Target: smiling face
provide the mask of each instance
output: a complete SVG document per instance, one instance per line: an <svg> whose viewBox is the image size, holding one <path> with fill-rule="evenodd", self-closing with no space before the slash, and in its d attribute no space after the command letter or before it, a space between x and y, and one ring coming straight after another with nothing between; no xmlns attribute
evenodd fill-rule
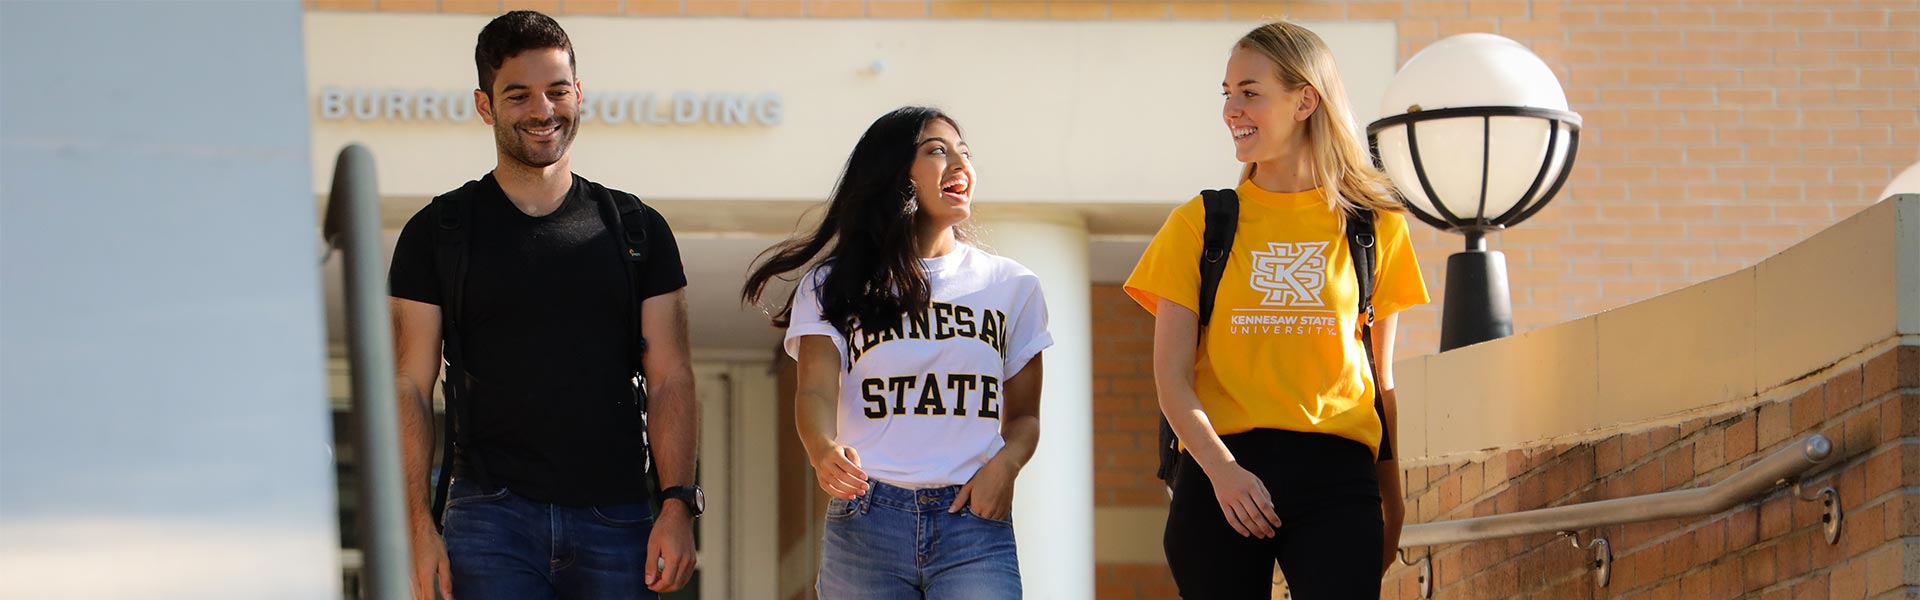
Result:
<svg viewBox="0 0 1920 600"><path fill-rule="evenodd" d="M551 166L564 158L577 132L577 116L581 101L581 88L574 76L569 53L561 48L546 48L525 51L506 60L495 73L491 96L477 92L475 100L483 120L494 128L497 148L502 157L536 169Z"/></svg>
<svg viewBox="0 0 1920 600"><path fill-rule="evenodd" d="M976 178L966 143L962 140L956 127L945 118L930 119L923 127L914 149L915 156L909 172L918 205L917 219L922 230L951 227L962 222L970 216L971 198Z"/></svg>
<svg viewBox="0 0 1920 600"><path fill-rule="evenodd" d="M1278 65L1264 54L1256 50L1241 46L1235 48L1230 57L1223 82L1223 119L1233 140L1236 157L1242 163L1263 163L1289 156L1299 156L1306 143L1305 124L1318 105L1318 94L1308 85L1290 86L1281 80Z"/></svg>

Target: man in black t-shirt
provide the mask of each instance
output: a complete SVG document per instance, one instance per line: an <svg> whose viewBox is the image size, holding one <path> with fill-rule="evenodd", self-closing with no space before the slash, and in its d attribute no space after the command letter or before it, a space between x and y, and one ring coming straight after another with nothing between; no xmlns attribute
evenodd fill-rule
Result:
<svg viewBox="0 0 1920 600"><path fill-rule="evenodd" d="M697 419L689 357L684 272L674 237L664 218L632 200L635 213L620 212L622 194L570 173L568 152L582 99L571 43L554 19L532 11L514 11L491 21L477 39L475 109L494 130L498 158L493 172L437 199L406 223L395 250L390 276L416 599L440 594L466 600L501 598L647 598L683 587L694 569L693 520L702 508L694 477ZM456 463L440 532L428 508L429 465L433 452L432 390L444 357L448 357ZM646 466L649 437L663 505L653 514ZM644 236L644 261L630 274L626 253ZM644 375L646 396L636 395L636 363ZM647 398L649 422L643 424L640 398Z"/></svg>

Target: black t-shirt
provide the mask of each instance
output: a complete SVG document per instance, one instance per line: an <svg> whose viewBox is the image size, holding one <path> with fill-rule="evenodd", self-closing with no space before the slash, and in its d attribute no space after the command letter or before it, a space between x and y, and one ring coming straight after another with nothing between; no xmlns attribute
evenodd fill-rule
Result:
<svg viewBox="0 0 1920 600"><path fill-rule="evenodd" d="M531 499L562 504L583 505L635 502L647 499L641 425L631 387L629 289L623 256L624 235L609 230L592 190L600 187L576 175L562 206L547 216L531 217L517 209L489 173L460 202L473 202L468 230L468 258L461 334L465 368L475 382L468 396L471 430L460 434L463 449L455 474L473 476L471 460L476 458L490 483L504 485ZM394 253L389 282L392 296L444 306L436 265L435 234L439 219L431 203L404 225ZM643 299L679 290L687 284L679 251L666 220L649 208L648 254L640 287Z"/></svg>

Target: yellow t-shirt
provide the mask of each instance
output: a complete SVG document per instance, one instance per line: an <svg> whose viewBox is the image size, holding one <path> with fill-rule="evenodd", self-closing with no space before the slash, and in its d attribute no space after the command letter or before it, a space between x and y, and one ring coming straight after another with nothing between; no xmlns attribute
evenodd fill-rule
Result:
<svg viewBox="0 0 1920 600"><path fill-rule="evenodd" d="M1365 443L1377 452L1383 431L1373 406L1373 382L1359 333L1358 285L1341 219L1329 210L1322 192L1270 193L1247 181L1239 185L1240 222L1216 298L1214 310L1197 351L1195 382L1198 399L1217 433L1225 435L1263 428L1332 434ZM1205 214L1204 202L1198 197L1174 210L1150 244L1125 285L1127 293L1150 312L1155 312L1161 297L1197 312ZM1401 214L1381 212L1376 215L1377 282L1373 301L1377 320L1429 300L1408 236L1407 222Z"/></svg>

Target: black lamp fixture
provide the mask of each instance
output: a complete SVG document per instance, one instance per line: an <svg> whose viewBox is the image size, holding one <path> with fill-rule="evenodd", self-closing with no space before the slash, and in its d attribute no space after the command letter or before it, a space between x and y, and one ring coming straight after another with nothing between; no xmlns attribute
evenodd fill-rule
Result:
<svg viewBox="0 0 1920 600"><path fill-rule="evenodd" d="M1487 250L1486 235L1518 224L1540 211L1564 185L1578 148L1581 118L1568 110L1565 94L1551 69L1525 46L1497 34L1473 33L1448 37L1417 53L1396 75L1386 91L1381 112L1385 116L1366 128L1376 165L1389 175L1400 199L1416 218L1434 227L1465 236L1465 251L1449 256L1442 320L1441 352L1511 335L1512 319L1504 253Z"/></svg>

